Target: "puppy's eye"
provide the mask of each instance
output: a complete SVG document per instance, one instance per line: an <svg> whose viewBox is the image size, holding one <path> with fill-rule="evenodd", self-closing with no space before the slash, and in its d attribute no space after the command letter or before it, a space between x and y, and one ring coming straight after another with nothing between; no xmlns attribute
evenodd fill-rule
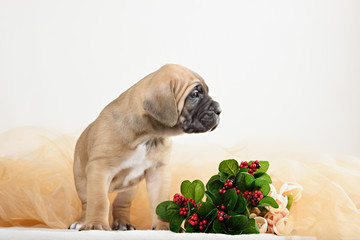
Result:
<svg viewBox="0 0 360 240"><path fill-rule="evenodd" d="M199 92L198 91L194 91L193 94L192 92L190 96L193 98L198 98L199 96Z"/></svg>

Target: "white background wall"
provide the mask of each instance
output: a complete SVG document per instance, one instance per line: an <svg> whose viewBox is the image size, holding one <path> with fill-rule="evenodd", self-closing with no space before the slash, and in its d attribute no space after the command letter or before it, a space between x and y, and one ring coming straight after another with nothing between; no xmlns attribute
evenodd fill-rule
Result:
<svg viewBox="0 0 360 240"><path fill-rule="evenodd" d="M0 0L0 133L22 125L46 126L66 133L81 130L94 120L104 106L141 78L166 63L179 63L194 70L204 77L210 88L211 95L222 104L223 112L220 126L214 133L178 138L188 142L209 141L230 144L249 139L272 141L301 142L331 151L360 155L360 1L331 0L323 1L167 1L104 1L54 1Z"/></svg>

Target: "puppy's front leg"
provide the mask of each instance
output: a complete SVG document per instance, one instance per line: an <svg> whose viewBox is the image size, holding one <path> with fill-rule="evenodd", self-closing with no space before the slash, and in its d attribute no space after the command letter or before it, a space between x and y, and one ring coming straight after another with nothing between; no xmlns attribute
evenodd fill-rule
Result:
<svg viewBox="0 0 360 240"><path fill-rule="evenodd" d="M145 172L146 184L150 203L152 218L152 229L159 230L169 230L169 224L161 219L156 213L156 209L157 205L163 201L169 200L169 192L171 180L171 171L169 165L164 163L164 164L159 165L149 169Z"/></svg>
<svg viewBox="0 0 360 240"><path fill-rule="evenodd" d="M87 168L87 207L86 211L85 224L79 230L111 230L109 226L109 209L108 188L108 172L100 166L96 164L90 163Z"/></svg>

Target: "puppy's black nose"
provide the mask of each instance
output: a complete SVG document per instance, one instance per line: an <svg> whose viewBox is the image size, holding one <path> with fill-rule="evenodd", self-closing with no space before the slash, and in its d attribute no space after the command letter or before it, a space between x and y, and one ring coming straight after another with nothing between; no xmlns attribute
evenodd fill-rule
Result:
<svg viewBox="0 0 360 240"><path fill-rule="evenodd" d="M209 109L210 111L214 111L217 115L221 115L220 114L222 111L218 102L212 101L214 102L210 105Z"/></svg>

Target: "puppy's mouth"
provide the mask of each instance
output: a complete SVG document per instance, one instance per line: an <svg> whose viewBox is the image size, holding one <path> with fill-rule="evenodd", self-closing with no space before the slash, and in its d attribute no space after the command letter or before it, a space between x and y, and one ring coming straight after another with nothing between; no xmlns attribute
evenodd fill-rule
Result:
<svg viewBox="0 0 360 240"><path fill-rule="evenodd" d="M218 125L220 120L219 115L212 111L206 111L202 113L201 113L198 118L191 119L185 120L182 123L182 128L185 133L201 133L209 131L212 131L216 129Z"/></svg>

